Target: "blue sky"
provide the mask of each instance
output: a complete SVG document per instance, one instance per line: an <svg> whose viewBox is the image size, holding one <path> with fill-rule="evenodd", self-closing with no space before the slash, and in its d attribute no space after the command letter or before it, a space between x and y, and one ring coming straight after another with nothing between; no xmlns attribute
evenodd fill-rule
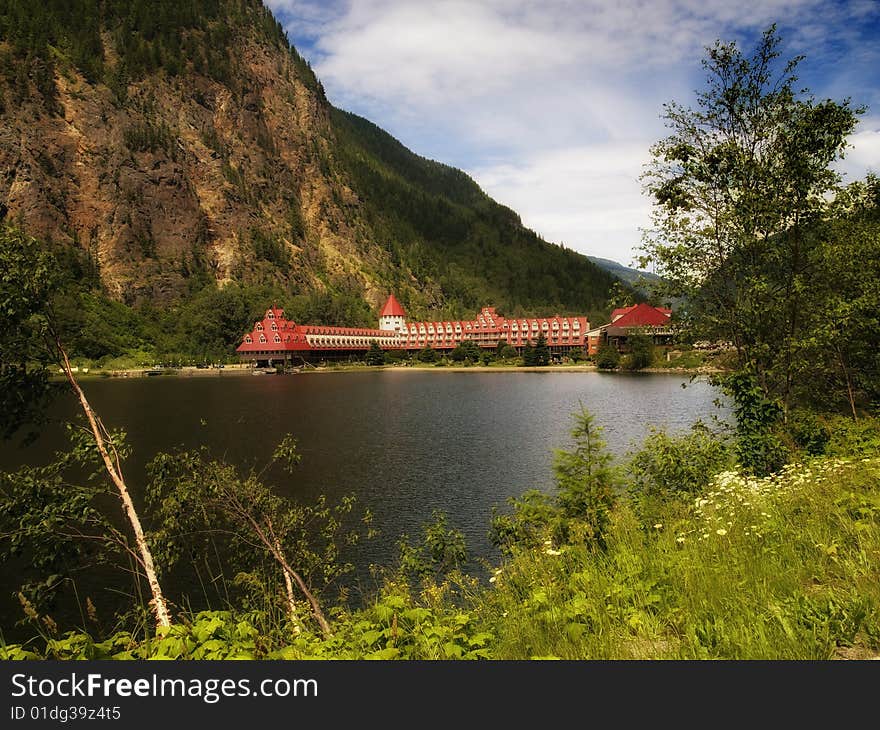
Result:
<svg viewBox="0 0 880 730"><path fill-rule="evenodd" d="M585 253L630 264L650 218L650 205L638 179L652 143L665 135L660 113L664 101L691 104L704 79L700 64L704 47L719 39L734 40L750 51L766 27L776 22L783 41L783 56L806 55L799 69L800 81L819 98L851 99L869 108L851 141L852 148L838 167L848 180L862 177L868 169L880 173L880 0L766 0L760 3L731 0L429 0L266 0L322 81L331 103L375 121L416 153L466 170L490 196L520 213L525 223L547 239Z"/></svg>

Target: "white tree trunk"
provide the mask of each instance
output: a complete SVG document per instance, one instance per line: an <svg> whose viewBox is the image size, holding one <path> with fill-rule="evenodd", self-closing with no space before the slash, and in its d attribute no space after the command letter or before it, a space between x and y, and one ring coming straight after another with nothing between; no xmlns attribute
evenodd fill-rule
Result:
<svg viewBox="0 0 880 730"><path fill-rule="evenodd" d="M151 606L158 626L166 627L171 625L170 613L159 582L151 552L147 544L139 518L121 473L118 456L111 442L110 447L114 452L115 462L111 457L104 439L105 431L99 417L95 414L73 374L67 354L57 336L56 345L63 361L63 368L70 384L79 399L82 408L88 420L99 452L109 475L117 489L127 518L133 531L138 552L140 556L140 563L144 570L152 595Z"/></svg>

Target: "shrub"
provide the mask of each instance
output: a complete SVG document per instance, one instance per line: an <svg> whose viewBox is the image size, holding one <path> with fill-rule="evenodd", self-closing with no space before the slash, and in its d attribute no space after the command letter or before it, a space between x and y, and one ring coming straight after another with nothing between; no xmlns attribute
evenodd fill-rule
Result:
<svg viewBox="0 0 880 730"><path fill-rule="evenodd" d="M814 414L808 411L797 411L789 415L787 426L787 432L792 441L794 446L810 456L815 456L823 454L831 438L831 434L827 426Z"/></svg>
<svg viewBox="0 0 880 730"><path fill-rule="evenodd" d="M633 334L628 337L628 346L630 351L621 364L626 370L640 370L651 365L653 361L654 351L653 342L649 336L642 334Z"/></svg>
<svg viewBox="0 0 880 730"><path fill-rule="evenodd" d="M429 346L425 346L418 354L417 357L420 362L430 363L439 361L439 353Z"/></svg>
<svg viewBox="0 0 880 730"><path fill-rule="evenodd" d="M714 475L730 465L731 454L727 444L703 424L697 422L687 434L671 435L662 430L652 430L640 449L631 455L626 467L630 480L630 491L639 499L662 500L681 495L692 495L700 493L709 483Z"/></svg>
<svg viewBox="0 0 880 730"><path fill-rule="evenodd" d="M596 356L596 364L599 369L610 370L617 368L620 363L620 355L616 348L608 344L604 344L599 350Z"/></svg>

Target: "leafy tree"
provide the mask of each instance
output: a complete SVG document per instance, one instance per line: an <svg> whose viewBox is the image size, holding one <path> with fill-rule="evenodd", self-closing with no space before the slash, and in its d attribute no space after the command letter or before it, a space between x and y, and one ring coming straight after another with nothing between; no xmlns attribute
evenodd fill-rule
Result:
<svg viewBox="0 0 880 730"><path fill-rule="evenodd" d="M780 436L782 425L782 408L777 401L766 397L755 375L742 371L725 377L722 382L726 391L730 394L733 400L733 409L736 420L735 453L743 469L759 476L765 476L779 470L787 462L788 452Z"/></svg>
<svg viewBox="0 0 880 730"><path fill-rule="evenodd" d="M794 362L805 310L810 307L810 258L816 241L809 235L810 227L827 209L828 194L834 189L839 177L829 166L841 153L861 111L848 101L816 100L805 91L797 90L795 70L801 58L793 58L779 68L779 39L773 26L765 32L753 54L745 56L735 43L717 43L708 50L703 65L708 77L705 90L698 93L696 109L669 102L662 114L671 133L652 147L653 163L646 176L646 189L655 197L655 231L644 240L643 268L651 263L668 284L668 293L687 297L686 321L701 338L732 341L737 353L738 366L753 373L765 396L780 398L784 409L789 406L796 374Z"/></svg>
<svg viewBox="0 0 880 730"><path fill-rule="evenodd" d="M627 344L629 351L628 355L624 358L623 365L627 370L640 370L650 366L653 363L654 351L653 341L649 335L642 333L631 333L627 338Z"/></svg>
<svg viewBox="0 0 880 730"><path fill-rule="evenodd" d="M253 472L243 475L233 466L210 458L210 454L204 449L157 455L148 468L147 502L157 524L153 540L165 566L170 567L184 560L206 560L207 555L217 555L221 563L214 568L220 575L227 571L240 575L239 584L265 594L268 580L263 568L266 562L279 572L286 586L286 609L293 626L300 626L296 595L304 597L315 620L325 634L330 634L330 627L320 604L318 592L352 569L351 565L338 560L342 546L356 543L361 535L357 529L345 530L341 521L352 509L354 498L348 497L331 507L322 496L312 505L300 505L279 496ZM299 460L295 441L289 436L282 440L273 455L273 460L290 472Z"/></svg>
<svg viewBox="0 0 880 730"><path fill-rule="evenodd" d="M111 564L128 566L129 541L97 506L99 500L111 497L106 479L102 479L98 455L85 430L71 424L67 428L71 444L70 451L56 454L48 465L39 467L24 466L13 472L0 472L0 562L27 555L26 564L16 578L21 584L22 594L36 610L50 610L59 589L78 575L99 565ZM121 434L114 438L121 452Z"/></svg>
<svg viewBox="0 0 880 730"><path fill-rule="evenodd" d="M599 369L608 370L612 370L616 368L620 365L620 355L617 349L611 344L605 342L599 349L596 355L596 364Z"/></svg>
<svg viewBox="0 0 880 730"><path fill-rule="evenodd" d="M429 363L433 363L439 361L439 353L431 347L426 345L423 349L419 351L417 357L420 362Z"/></svg>
<svg viewBox="0 0 880 730"><path fill-rule="evenodd" d="M505 345L501 350L499 355L501 359L509 360L516 358L518 355L516 348L510 345Z"/></svg>
<svg viewBox="0 0 880 730"><path fill-rule="evenodd" d="M130 552L137 560L149 584L152 595L151 605L158 625L167 627L171 622L170 613L160 585L151 550L145 538L138 514L121 472L121 457L115 440L92 408L74 376L53 309L54 284L61 278L56 262L35 239L25 236L19 231L4 225L0 230L0 261L3 265L0 280L0 303L3 307L3 324L19 327L15 333L5 329L0 336L0 372L3 378L3 386L13 394L2 417L3 435L8 436L17 428L40 415L35 405L44 406L47 390L47 366L60 360L61 368L86 417L96 450L122 504L124 514L134 536L135 546Z"/></svg>
<svg viewBox="0 0 880 730"><path fill-rule="evenodd" d="M48 329L46 313L57 284L58 276L54 260L34 239L26 236L18 229L3 224L0 228L0 435L7 440L24 425L31 423L42 414L51 393L47 367L54 362L53 354L46 344Z"/></svg>
<svg viewBox="0 0 880 730"><path fill-rule="evenodd" d="M477 343L471 340L464 340L452 350L450 356L453 361L460 362L467 360L474 362L478 362L482 355L483 351Z"/></svg>
<svg viewBox="0 0 880 730"><path fill-rule="evenodd" d="M807 404L829 409L845 404L855 419L863 408L880 402L880 266L880 179L870 174L865 181L853 183L839 193L831 207L829 218L815 227L813 234L818 240L811 261L810 294L812 305L802 313L804 331L796 344L793 366L796 372L795 389L800 399Z"/></svg>
<svg viewBox="0 0 880 730"><path fill-rule="evenodd" d="M376 366L385 364L385 353L376 341L371 341L369 349L366 354L365 360L367 365Z"/></svg>

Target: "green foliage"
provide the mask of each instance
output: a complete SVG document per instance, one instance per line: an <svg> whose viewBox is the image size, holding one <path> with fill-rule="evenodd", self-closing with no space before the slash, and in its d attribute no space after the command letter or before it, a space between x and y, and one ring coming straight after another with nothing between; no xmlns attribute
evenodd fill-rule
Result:
<svg viewBox="0 0 880 730"><path fill-rule="evenodd" d="M733 401L733 410L736 420L735 450L738 461L746 471L761 476L773 473L778 470L785 464L788 452L779 434L781 429L782 407L775 401L766 398L755 376L744 371L730 375L722 379L721 384Z"/></svg>
<svg viewBox="0 0 880 730"><path fill-rule="evenodd" d="M461 362L467 360L473 362L477 362L481 359L483 352L482 348L478 344L472 340L464 340L454 348L450 354L451 359L456 362Z"/></svg>
<svg viewBox="0 0 880 730"><path fill-rule="evenodd" d="M242 476L234 466L212 459L205 449L157 455L148 466L147 507L156 526L150 535L157 561L166 571L181 563L199 565L219 576L237 576L234 582L214 586L220 599L246 609L271 597L277 610L283 610L286 599L273 586L278 586L286 564L299 574L312 593L319 593L353 569L339 558L343 546L356 544L362 534L361 528L344 524L354 505L354 497L345 497L337 505L329 505L323 496L305 506L280 496L253 472ZM298 460L294 441L288 436L274 452L273 461L281 461L288 472ZM364 526L370 522L368 512L363 518Z"/></svg>
<svg viewBox="0 0 880 730"><path fill-rule="evenodd" d="M463 171L417 156L370 121L334 108L331 112L339 162L352 181L376 237L388 242L391 266L387 274L394 289L401 292L409 288L412 275L422 282L437 282L451 308L471 311L491 301L501 311L554 309L574 313L603 308L610 289L617 279L578 253L544 241L523 226L516 213L492 201Z"/></svg>
<svg viewBox="0 0 880 730"><path fill-rule="evenodd" d="M258 260L265 261L279 268L286 268L290 262L290 255L284 242L276 237L266 233L262 230L258 228L253 228L250 233L251 244L253 248L254 254Z"/></svg>
<svg viewBox="0 0 880 730"><path fill-rule="evenodd" d="M14 472L0 473L0 561L27 556L27 565L21 569L17 577L20 581L19 596L27 615L51 608L61 589L74 584L79 575L100 565L120 571L114 578L120 586L133 579L131 589L137 594L140 570L132 571L130 560L135 548L112 514L107 512L108 506L118 503L118 493L107 477L104 464L91 432L85 424L78 422L66 425L71 447L66 451L57 453L46 467L23 467ZM104 432L105 445L122 462L128 455L124 433Z"/></svg>
<svg viewBox="0 0 880 730"><path fill-rule="evenodd" d="M798 378L811 379L812 363L802 355L808 340L817 337L811 352L824 351L823 360L832 365L835 359L833 329L844 327L854 335L872 337L855 323L867 310L851 320L841 306L835 314L833 328L817 326L824 336L809 331L826 316L826 307L813 296L824 242L820 223L835 212L830 201L840 179L830 165L842 154L862 110L848 101L818 100L797 86L795 70L801 58L779 63L780 40L774 26L767 30L754 51L747 56L733 43L715 43L702 63L708 78L694 108L668 103L663 115L671 134L652 147L653 165L646 175L646 187L656 200L655 233L645 242L643 268L651 263L666 282L664 294L683 297L686 303L679 314L695 338L732 342L737 354L737 368L754 373L765 398L779 400L786 412L796 399ZM846 354L837 370L837 378L852 383L854 368ZM830 260L860 276L848 259L835 252Z"/></svg>
<svg viewBox="0 0 880 730"><path fill-rule="evenodd" d="M697 422L687 434L670 435L666 431L653 429L642 445L640 449L630 455L626 466L630 491L638 502L645 502L647 507L653 502L662 502L670 499L693 496L705 490L714 475L731 465L731 453L725 440L702 424Z"/></svg>
<svg viewBox="0 0 880 730"><path fill-rule="evenodd" d="M385 364L385 353L375 340L370 342L370 348L366 354L365 359L367 365L376 366Z"/></svg>
<svg viewBox="0 0 880 730"><path fill-rule="evenodd" d="M526 492L521 498L511 500L512 513L503 514L493 511L491 534L493 542L507 552L512 552L518 547L535 547L548 539L553 544L585 544L604 547L611 509L615 502L614 475L610 466L611 458L601 437L601 428L595 425L593 416L584 409L575 415L575 426L571 432L575 448L571 451L556 450L553 467L557 492L552 496L533 491Z"/></svg>
<svg viewBox="0 0 880 730"><path fill-rule="evenodd" d="M596 355L596 364L599 369L606 370L612 370L617 368L620 364L621 359L618 350L612 345L606 343L600 347Z"/></svg>
<svg viewBox="0 0 880 730"><path fill-rule="evenodd" d="M518 357L518 353L515 347L510 345L506 345L500 350L499 356L501 359L510 360L514 359Z"/></svg>
<svg viewBox="0 0 880 730"><path fill-rule="evenodd" d="M789 414L786 425L786 432L792 440L794 447L809 456L817 456L824 453L831 438L831 433L827 425L811 411L800 410Z"/></svg>
<svg viewBox="0 0 880 730"><path fill-rule="evenodd" d="M628 354L621 363L624 369L634 371L643 369L652 365L654 357L654 349L653 342L650 336L642 333L632 333L627 338Z"/></svg>
<svg viewBox="0 0 880 730"><path fill-rule="evenodd" d="M417 355L417 359L421 362L426 363L436 363L440 358L439 353L427 344Z"/></svg>
<svg viewBox="0 0 880 730"><path fill-rule="evenodd" d="M840 416L829 419L830 440L825 450L829 455L862 458L871 458L880 452L880 418L864 418L857 420Z"/></svg>
<svg viewBox="0 0 880 730"><path fill-rule="evenodd" d="M176 157L177 137L167 125L161 122L157 123L146 121L133 124L123 129L123 142L131 152L146 152L155 153L160 150L173 158Z"/></svg>
<svg viewBox="0 0 880 730"><path fill-rule="evenodd" d="M549 365L550 361L550 351L546 339L542 331L533 346L529 341L524 348L522 353L523 365L528 367L543 366Z"/></svg>
<svg viewBox="0 0 880 730"><path fill-rule="evenodd" d="M424 525L422 540L415 544L411 544L408 536L403 535L398 543L400 572L407 578L423 581L427 580L435 582L444 579L449 573L462 567L467 559L467 551L464 535L459 531L449 526L446 514L435 510L432 516L432 520Z"/></svg>
<svg viewBox="0 0 880 730"><path fill-rule="evenodd" d="M845 408L855 417L880 403L880 257L880 179L870 174L865 181L853 183L838 193L825 220L816 223L811 232L813 240L810 255L809 293L811 306L800 317L800 331L792 349L793 391L799 402L826 410Z"/></svg>
<svg viewBox="0 0 880 730"><path fill-rule="evenodd" d="M541 332L536 340L532 354L532 362L527 364L531 364L535 366L546 366L550 364L550 352L545 335Z"/></svg>
<svg viewBox="0 0 880 730"><path fill-rule="evenodd" d="M59 280L57 265L53 257L34 240L15 228L2 224L0 228L0 438L9 438L24 425L32 422L42 414L52 392L45 369L54 359L51 345L46 343L50 336L47 314Z"/></svg>

